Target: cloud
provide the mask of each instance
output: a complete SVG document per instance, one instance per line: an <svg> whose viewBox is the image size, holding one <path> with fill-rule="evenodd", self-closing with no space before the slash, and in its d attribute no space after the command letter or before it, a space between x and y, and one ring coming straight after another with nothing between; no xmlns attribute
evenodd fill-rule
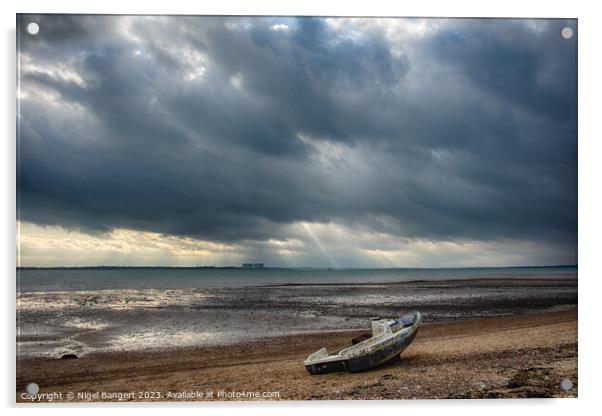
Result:
<svg viewBox="0 0 602 416"><path fill-rule="evenodd" d="M79 230L92 235L125 229L255 248L265 255L275 248L268 241L307 241L300 224L337 224L348 229L361 228L393 239L399 249L405 240L493 244L512 241L542 248L533 261L576 260L577 193L576 118L576 39L566 41L559 36L561 26L577 24L568 20L364 19L20 15L20 127L18 169L19 214L22 221ZM343 263L366 250L359 243L338 256ZM32 20L41 24L38 36L29 36L23 29ZM324 261L318 251L302 259Z"/></svg>

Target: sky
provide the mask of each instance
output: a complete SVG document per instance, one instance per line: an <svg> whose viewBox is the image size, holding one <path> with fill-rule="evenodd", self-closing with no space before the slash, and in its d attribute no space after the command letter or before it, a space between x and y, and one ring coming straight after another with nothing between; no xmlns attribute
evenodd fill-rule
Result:
<svg viewBox="0 0 602 416"><path fill-rule="evenodd" d="M576 20L147 16L21 15L18 28L17 237L19 266L152 265L188 266L203 265L229 266L251 261L285 267L462 267L577 264L577 27ZM565 40L560 34L563 27L572 27L575 36ZM39 33L32 35L25 29L30 22L39 23Z"/></svg>

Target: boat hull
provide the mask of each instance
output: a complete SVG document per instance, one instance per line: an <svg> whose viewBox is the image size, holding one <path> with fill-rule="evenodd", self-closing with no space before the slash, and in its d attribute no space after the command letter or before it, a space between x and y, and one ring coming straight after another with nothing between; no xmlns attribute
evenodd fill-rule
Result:
<svg viewBox="0 0 602 416"><path fill-rule="evenodd" d="M325 374L335 372L346 371L346 366L345 362L349 360L342 359L340 360L314 364L310 364L305 366L308 372L313 375L318 374Z"/></svg>
<svg viewBox="0 0 602 416"><path fill-rule="evenodd" d="M409 346L414 339L418 331L418 326L420 322L420 314L414 315L415 322L406 322L396 321L402 324L411 324L409 328L397 336L393 335L394 342L390 344L387 342L380 343L368 348L364 347L361 353L345 353L345 349L338 355L330 356L314 359L312 363L311 356L306 362L305 367L310 374L322 374L340 371L346 371L352 373L363 371L379 366L395 358ZM406 318L408 315L401 318Z"/></svg>
<svg viewBox="0 0 602 416"><path fill-rule="evenodd" d="M378 349L372 353L360 357L348 359L344 366L346 370L351 373L367 370L383 364L398 356L408 347L415 337L418 331L418 329L406 337L402 339L397 343L387 348Z"/></svg>

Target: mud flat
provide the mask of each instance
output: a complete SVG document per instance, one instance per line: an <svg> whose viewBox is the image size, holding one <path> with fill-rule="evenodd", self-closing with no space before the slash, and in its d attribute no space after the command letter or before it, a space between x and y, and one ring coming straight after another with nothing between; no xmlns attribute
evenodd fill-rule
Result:
<svg viewBox="0 0 602 416"><path fill-rule="evenodd" d="M17 360L17 402L30 402L22 393L27 383L36 382L40 387L39 393L56 401L164 401L197 400L278 400L335 399L395 399L576 397L578 389L577 348L577 307L567 310L429 323L422 326L414 342L397 361L371 371L353 374L341 373L312 376L304 369L303 362L307 355L323 346L331 350L349 345L351 338L361 332L356 330L333 331L275 337L231 345L172 349L161 351L113 352L89 354L77 359L30 358ZM566 392L560 387L561 379L571 379L572 388Z"/></svg>
<svg viewBox="0 0 602 416"><path fill-rule="evenodd" d="M531 314L572 309L577 305L578 292L576 275L568 273L547 276L533 275L517 278L500 278L404 282L394 283L324 283L216 288L159 289L120 289L23 292L18 294L17 353L20 359L40 357L55 358L74 353L80 357L93 353L120 352L128 353L179 348L221 347L256 342L267 337L282 337L305 334L364 329L372 316L393 317L412 310L420 310L424 323Z"/></svg>

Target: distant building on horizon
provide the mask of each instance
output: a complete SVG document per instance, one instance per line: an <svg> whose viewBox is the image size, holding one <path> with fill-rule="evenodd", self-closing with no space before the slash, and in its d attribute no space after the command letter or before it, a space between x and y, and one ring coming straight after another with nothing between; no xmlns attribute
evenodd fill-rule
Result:
<svg viewBox="0 0 602 416"><path fill-rule="evenodd" d="M262 263L243 263L242 266L243 269L262 269L264 268L264 264Z"/></svg>

